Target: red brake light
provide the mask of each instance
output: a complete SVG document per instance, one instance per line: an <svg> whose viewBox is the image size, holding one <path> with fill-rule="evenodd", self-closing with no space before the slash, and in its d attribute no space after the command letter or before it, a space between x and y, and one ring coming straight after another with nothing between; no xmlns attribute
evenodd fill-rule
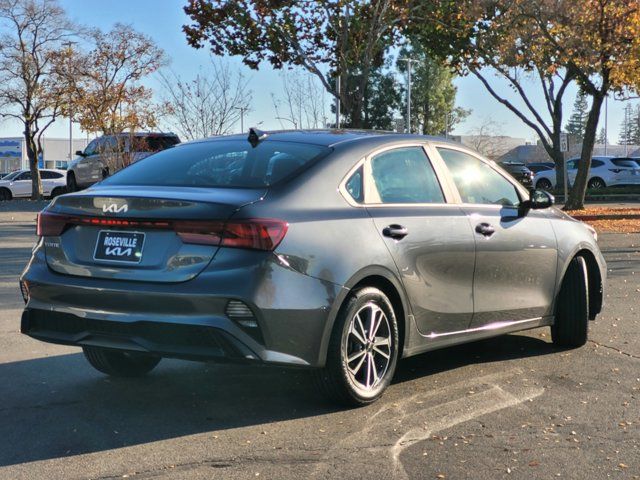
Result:
<svg viewBox="0 0 640 480"><path fill-rule="evenodd" d="M129 228L162 229L173 229L184 243L242 248L270 251L274 250L284 238L289 225L284 221L275 219L250 219L225 222L221 221L184 221L162 220L142 220L79 216L71 216L44 211L38 214L37 223L37 236L60 236L69 225L84 225Z"/></svg>
<svg viewBox="0 0 640 480"><path fill-rule="evenodd" d="M248 220L231 221L227 223L219 222L176 222L174 228L184 243L214 245L236 248L244 248L269 251L275 249L285 236L289 225L285 221L270 219L246 219Z"/></svg>
<svg viewBox="0 0 640 480"><path fill-rule="evenodd" d="M43 211L37 214L37 236L58 236L62 234L69 219L69 217L65 215L54 214L46 211Z"/></svg>

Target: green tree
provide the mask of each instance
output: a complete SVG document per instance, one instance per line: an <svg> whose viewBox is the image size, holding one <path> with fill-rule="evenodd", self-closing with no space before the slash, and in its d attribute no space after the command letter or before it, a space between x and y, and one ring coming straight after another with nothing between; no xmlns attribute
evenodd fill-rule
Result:
<svg viewBox="0 0 640 480"><path fill-rule="evenodd" d="M575 80L581 90L591 98L577 174L565 208L580 209L584 207L584 199L600 114L604 100L610 91L636 90L640 88L640 70L637 65L640 54L640 5L638 1L620 0L458 0L434 0L429 2L420 2L412 9L409 24L420 36L425 45L449 60L464 73L471 73L481 81L489 93L537 133L542 144L555 162L557 179L561 184L564 160L559 148L563 109L562 98L567 86ZM521 101L516 103L493 86L488 77L495 72L508 81ZM535 81L542 89L544 102L531 101L530 81Z"/></svg>
<svg viewBox="0 0 640 480"><path fill-rule="evenodd" d="M607 136L604 128L605 127L601 128L598 135L596 139L596 143L599 144L603 145L607 145L609 144Z"/></svg>
<svg viewBox="0 0 640 480"><path fill-rule="evenodd" d="M455 106L457 88L453 83L455 76L451 68L446 66L442 61L433 57L417 42L413 41L410 48L402 48L397 63L398 70L405 74L407 69L407 59L417 60L412 65L411 114L411 120L412 130L428 135L441 135L451 131L456 125L469 115L470 111ZM406 95L403 95L403 102L402 109L406 112Z"/></svg>
<svg viewBox="0 0 640 480"><path fill-rule="evenodd" d="M629 136L630 144L636 145L640 145L640 105L637 105L635 109L632 112L631 117L630 134Z"/></svg>
<svg viewBox="0 0 640 480"><path fill-rule="evenodd" d="M588 105L587 96L583 91L578 91L574 105L573 112L570 117L565 128L566 132L575 136L578 142L582 142L584 135L588 114Z"/></svg>
<svg viewBox="0 0 640 480"><path fill-rule="evenodd" d="M384 54L399 36L406 17L408 0L335 0L302 2L263 0L189 0L184 10L193 22L183 28L190 45L198 49L208 45L215 55L240 55L244 64L257 70L262 62L269 62L274 69L295 66L301 66L319 78L328 92L340 100L342 109L351 126L360 127L364 125L365 99L370 77L384 64ZM341 90L337 90L335 76L340 76ZM330 71L334 77L327 76Z"/></svg>

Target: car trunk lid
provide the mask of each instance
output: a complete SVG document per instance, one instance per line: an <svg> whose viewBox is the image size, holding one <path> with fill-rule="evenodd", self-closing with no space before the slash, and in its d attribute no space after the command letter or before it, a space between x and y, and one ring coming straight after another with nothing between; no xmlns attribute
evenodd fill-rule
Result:
<svg viewBox="0 0 640 480"><path fill-rule="evenodd" d="M243 206L261 200L266 193L265 189L187 188L182 187L111 187L95 189L57 198L41 215L38 231L44 238L47 263L52 270L64 274L97 278L157 282L181 282L195 278L211 261L220 247L220 239L216 232L220 232L229 218Z"/></svg>

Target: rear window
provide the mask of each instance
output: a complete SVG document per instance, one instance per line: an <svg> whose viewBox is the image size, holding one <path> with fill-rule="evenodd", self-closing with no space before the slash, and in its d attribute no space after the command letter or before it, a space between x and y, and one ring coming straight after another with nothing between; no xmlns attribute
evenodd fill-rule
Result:
<svg viewBox="0 0 640 480"><path fill-rule="evenodd" d="M181 142L176 136L150 136L146 137L142 136L143 137L134 137L132 140L132 147L129 151L136 152L158 152L169 148Z"/></svg>
<svg viewBox="0 0 640 480"><path fill-rule="evenodd" d="M184 145L159 152L127 167L102 182L107 185L176 186L205 187L256 188L270 186L297 172L301 171L313 162L329 153L329 148L321 146L289 142L263 141L254 148L246 139L203 142Z"/></svg>

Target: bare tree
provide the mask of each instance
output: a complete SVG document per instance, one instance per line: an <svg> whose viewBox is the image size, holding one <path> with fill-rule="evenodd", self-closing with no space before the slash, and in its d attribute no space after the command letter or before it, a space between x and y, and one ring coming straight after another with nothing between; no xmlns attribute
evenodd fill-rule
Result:
<svg viewBox="0 0 640 480"><path fill-rule="evenodd" d="M1 0L0 5L0 20L5 31L0 37L0 111L2 116L17 119L23 124L26 149L32 177L32 199L39 199L42 195L42 189L37 160L42 153L42 136L46 130L55 120L60 111L63 96L57 79L56 52L63 48L63 42L74 35L74 27L67 18L64 11L55 0Z"/></svg>
<svg viewBox="0 0 640 480"><path fill-rule="evenodd" d="M229 64L212 61L212 67L206 70L201 69L195 77L189 80L184 80L173 71L168 74L160 73L160 77L164 92L165 101L169 107L168 122L183 137L190 140L218 135L222 135L230 133L242 114L248 110L252 97L252 92L248 88L248 80L239 72L233 72Z"/></svg>
<svg viewBox="0 0 640 480"><path fill-rule="evenodd" d="M500 134L503 125L489 118L484 118L481 123L470 131L463 142L489 159L496 160L508 151L509 146L505 144L505 136Z"/></svg>
<svg viewBox="0 0 640 480"><path fill-rule="evenodd" d="M98 131L104 134L117 134L127 130L151 128L156 126L159 112L163 108L153 103L151 90L140 83L142 79L155 72L166 63L166 56L150 37L136 31L130 25L116 24L112 30L106 33L96 30L90 33L95 46L88 52L76 52L64 61L65 66L61 71L67 81L65 86L72 100L70 105L74 117L85 131Z"/></svg>
<svg viewBox="0 0 640 480"><path fill-rule="evenodd" d="M299 72L285 72L281 73L283 92L283 98L278 98L272 92L272 100L276 116L283 128L292 126L296 128L307 129L324 128L327 123L327 104L326 91L324 87L312 73ZM288 122L292 125L285 125L283 121Z"/></svg>

